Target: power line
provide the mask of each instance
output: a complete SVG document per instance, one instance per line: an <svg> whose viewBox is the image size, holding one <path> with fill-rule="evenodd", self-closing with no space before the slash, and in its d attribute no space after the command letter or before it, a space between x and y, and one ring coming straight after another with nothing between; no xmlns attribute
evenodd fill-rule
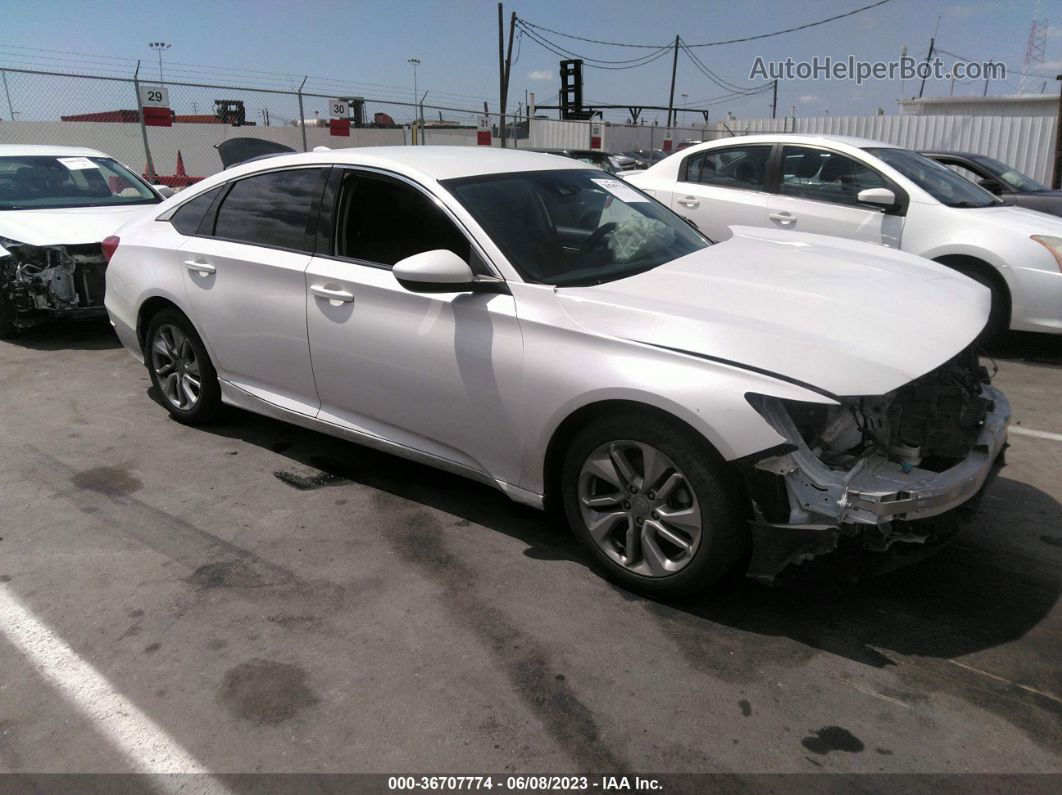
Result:
<svg viewBox="0 0 1062 795"><path fill-rule="evenodd" d="M850 11L785 29L772 32L730 39L686 45L690 47L707 47L738 43L764 39L811 28L856 15L888 3L893 0L875 0L877 1ZM672 45L630 43L601 40L573 35L538 25L527 20L521 19L519 21L533 28L576 40L610 46L651 49L666 48Z"/></svg>
<svg viewBox="0 0 1062 795"><path fill-rule="evenodd" d="M586 67L611 70L630 69L646 65L662 57L670 52L673 45L669 45L661 48L656 52L637 59L631 59L634 63L619 61L614 62L608 61L593 62L598 59L589 59L579 54L561 47L540 36L533 31L528 29L523 30L530 38L541 46L564 59L579 58L583 60ZM611 64L625 64L627 65L611 65Z"/></svg>
<svg viewBox="0 0 1062 795"><path fill-rule="evenodd" d="M725 80L715 73L705 64L690 50L686 46L684 42L681 42L681 47L683 51L687 56L700 71L714 83L725 90L736 92L750 92L762 90L765 86L740 86Z"/></svg>

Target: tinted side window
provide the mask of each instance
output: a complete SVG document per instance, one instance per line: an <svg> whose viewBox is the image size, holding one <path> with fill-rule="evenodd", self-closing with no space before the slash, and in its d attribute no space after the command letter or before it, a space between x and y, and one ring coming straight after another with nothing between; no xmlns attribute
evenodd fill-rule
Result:
<svg viewBox="0 0 1062 795"><path fill-rule="evenodd" d="M300 250L305 250L307 227L314 201L320 193L322 168L278 171L245 178L235 182L219 208L214 233L216 237L260 245Z"/></svg>
<svg viewBox="0 0 1062 795"><path fill-rule="evenodd" d="M337 256L391 266L402 259L428 250L449 249L469 263L470 247L468 240L446 215L433 201L420 191L404 183L387 178L347 172L342 179L335 218Z"/></svg>
<svg viewBox="0 0 1062 795"><path fill-rule="evenodd" d="M170 221L177 231L184 235L195 235L205 215L223 186L208 191L194 198L183 205L173 214Z"/></svg>
<svg viewBox="0 0 1062 795"><path fill-rule="evenodd" d="M857 196L860 191L870 188L889 187L884 178L867 166L846 156L820 150L787 146L783 148L780 194L840 204L859 205Z"/></svg>
<svg viewBox="0 0 1062 795"><path fill-rule="evenodd" d="M685 164L685 181L718 186L752 190L765 190L767 167L772 147L768 145L751 145L702 152L689 156Z"/></svg>

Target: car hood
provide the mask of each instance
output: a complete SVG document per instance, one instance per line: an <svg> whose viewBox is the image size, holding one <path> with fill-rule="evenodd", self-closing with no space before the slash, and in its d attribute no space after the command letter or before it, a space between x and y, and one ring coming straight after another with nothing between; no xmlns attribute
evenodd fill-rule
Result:
<svg viewBox="0 0 1062 795"><path fill-rule="evenodd" d="M881 247L831 237L747 227L733 227L734 237L641 274L598 286L557 289L563 307L574 322L589 331L728 362L777 375L838 396L876 395L891 391L938 366L968 346L988 321L990 291L973 281L927 259Z"/></svg>
<svg viewBox="0 0 1062 795"><path fill-rule="evenodd" d="M120 226L138 214L158 206L141 204L129 206L112 206L53 209L0 211L0 236L23 243L39 246L48 245L72 245L99 242L116 231Z"/></svg>
<svg viewBox="0 0 1062 795"><path fill-rule="evenodd" d="M1062 220L1047 213L1020 206L1002 205L994 205L989 207L979 208L954 208L954 212L961 213L961 217L969 220L980 227L992 226L1002 233L1017 233L1024 238L1036 234L1062 236Z"/></svg>

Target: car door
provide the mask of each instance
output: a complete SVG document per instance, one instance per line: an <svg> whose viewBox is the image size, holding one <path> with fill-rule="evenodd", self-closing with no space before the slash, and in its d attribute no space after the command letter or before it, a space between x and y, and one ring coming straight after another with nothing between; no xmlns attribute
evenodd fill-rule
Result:
<svg viewBox="0 0 1062 795"><path fill-rule="evenodd" d="M502 283L498 292L416 293L401 287L390 268L401 259L427 250L450 249L470 263L475 273L491 274L480 251L429 190L401 177L360 169L337 168L326 192L318 249L305 274L307 324L321 419L408 447L465 467L515 481L513 450L521 446L520 406L522 371L522 341L513 298Z"/></svg>
<svg viewBox="0 0 1062 795"><path fill-rule="evenodd" d="M769 144L748 144L700 151L687 155L678 167L678 181L672 194L672 210L695 223L699 230L713 240L722 241L731 237L730 227L736 225L763 226L766 222L768 167L773 146Z"/></svg>
<svg viewBox="0 0 1062 795"><path fill-rule="evenodd" d="M814 147L784 145L781 150L778 192L769 198L767 216L769 224L775 228L835 236L899 248L903 225L903 214L877 205L861 203L858 199L859 191L871 188L888 188L901 197L900 189L867 164L841 153Z"/></svg>
<svg viewBox="0 0 1062 795"><path fill-rule="evenodd" d="M233 180L216 199L216 205L177 252L182 267L188 312L203 338L221 377L256 397L294 411L312 415L318 407L306 333L305 272L316 235L316 215L328 168L317 167L276 170Z"/></svg>

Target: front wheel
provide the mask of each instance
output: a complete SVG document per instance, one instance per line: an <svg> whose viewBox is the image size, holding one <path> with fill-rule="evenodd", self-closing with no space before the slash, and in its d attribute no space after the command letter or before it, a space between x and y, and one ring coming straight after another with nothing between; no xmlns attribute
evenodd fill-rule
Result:
<svg viewBox="0 0 1062 795"><path fill-rule="evenodd" d="M570 525L608 577L625 587L655 597L684 597L704 589L728 572L741 557L749 540L741 488L708 445L691 439L691 431L653 415L633 414L591 422L573 441L563 468L563 502Z"/></svg>
<svg viewBox="0 0 1062 795"><path fill-rule="evenodd" d="M216 417L221 407L220 389L215 370L200 338L186 317L176 310L167 309L159 312L151 318L146 335L145 358L153 385L159 392L163 403L172 416L183 424L196 425L208 423Z"/></svg>

